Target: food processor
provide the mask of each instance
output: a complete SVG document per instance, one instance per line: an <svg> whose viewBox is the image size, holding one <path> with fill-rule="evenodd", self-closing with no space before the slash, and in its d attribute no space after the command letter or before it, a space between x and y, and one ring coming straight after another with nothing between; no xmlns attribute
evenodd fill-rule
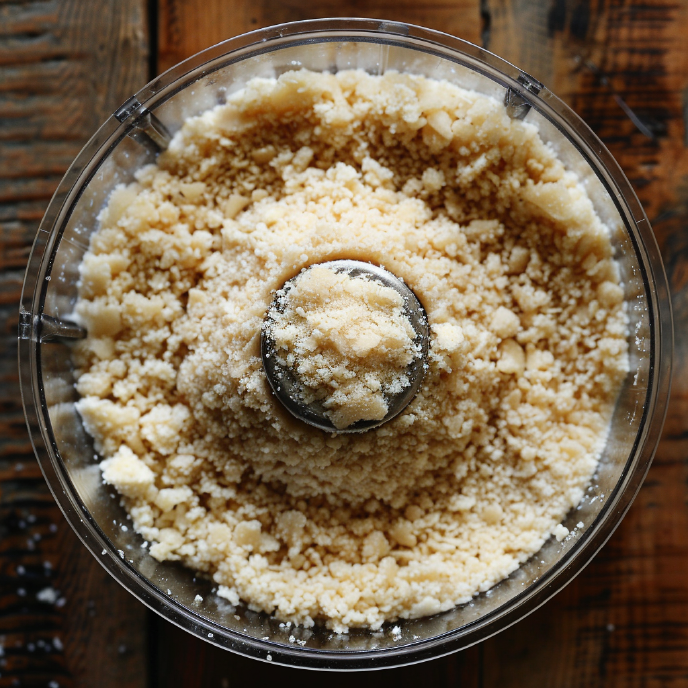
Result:
<svg viewBox="0 0 688 688"><path fill-rule="evenodd" d="M117 110L88 142L62 180L40 226L28 264L20 306L19 359L23 402L30 434L43 473L58 504L83 543L118 582L158 614L191 633L218 646L249 657L302 668L341 670L367 670L398 666L435 658L473 645L525 617L573 579L611 536L637 493L656 449L667 406L672 352L672 326L667 284L653 232L628 180L602 143L573 111L534 78L480 47L443 33L401 23L366 19L328 19L291 23L251 32L211 47L157 77ZM135 532L115 490L103 483L94 446L77 412L71 345L86 332L70 318L76 301L79 267L97 225L97 217L115 186L131 182L138 168L153 162L185 120L221 103L255 77L272 77L300 68L318 71L361 69L375 75L394 70L447 81L503 101L509 116L534 124L565 166L578 175L602 221L609 227L625 293L629 323L630 369L623 383L599 467L582 501L562 522L572 533L560 543L555 537L510 576L466 604L433 616L385 624L380 630L356 629L339 635L318 624L311 628L296 627L216 596L212 581L178 563L155 561Z"/></svg>

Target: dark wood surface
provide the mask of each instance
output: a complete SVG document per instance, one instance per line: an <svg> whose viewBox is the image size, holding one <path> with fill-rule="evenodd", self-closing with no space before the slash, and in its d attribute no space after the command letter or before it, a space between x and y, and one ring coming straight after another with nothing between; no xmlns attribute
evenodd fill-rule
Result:
<svg viewBox="0 0 688 688"><path fill-rule="evenodd" d="M420 684L471 687L688 687L688 137L688 1L604 0L69 0L0 2L0 333L0 586L0 686L107 686L208 688L283 682L377 685L382 680L405 686ZM157 72L224 38L274 23L325 16L371 16L424 24L481 44L533 74L568 102L607 144L631 180L648 213L663 252L671 287L677 332L673 394L663 439L647 480L626 519L596 559L565 591L515 627L465 652L430 663L389 672L327 676L261 664L218 650L157 618L112 582L80 545L60 515L41 479L23 422L16 375L16 313L22 274L31 240L54 187L83 142L119 103ZM56 591L54 602L40 602L35 595L46 588ZM635 124L622 107L629 106L638 120Z"/></svg>
<svg viewBox="0 0 688 688"><path fill-rule="evenodd" d="M18 301L28 253L40 220L55 187L80 148L112 110L149 79L147 6L143 0L67 0L11 3L0 2L0 237L2 274L0 284L0 586L0 686L57 686L142 688L148 685L146 631L148 612L110 578L83 547L61 515L49 493L33 455L19 397L16 355Z"/></svg>

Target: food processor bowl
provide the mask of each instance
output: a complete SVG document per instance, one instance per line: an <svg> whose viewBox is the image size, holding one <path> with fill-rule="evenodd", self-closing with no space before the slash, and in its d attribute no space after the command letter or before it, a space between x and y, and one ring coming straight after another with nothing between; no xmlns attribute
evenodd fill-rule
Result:
<svg viewBox="0 0 688 688"><path fill-rule="evenodd" d="M23 403L34 448L53 495L79 537L111 575L140 600L169 621L214 644L246 656L302 668L361 670L398 666L435 658L477 643L523 618L562 588L590 561L619 523L639 489L657 445L667 406L672 350L672 326L667 284L655 239L647 219L626 177L602 143L571 109L529 75L479 47L445 34L401 23L362 19L330 19L292 23L251 32L207 49L156 78L112 115L83 149L62 180L39 229L27 269L20 308L19 355ZM78 269L97 224L97 217L115 186L132 181L135 171L154 160L185 119L215 106L255 77L273 77L298 68L329 72L357 68L376 75L392 70L445 80L505 102L509 116L532 122L568 168L578 174L600 217L609 226L628 305L630 369L623 384L599 467L581 503L563 522L572 532L562 543L553 538L509 577L465 605L430 617L398 621L375 632L361 628L339 635L317 625L312 628L287 627L272 617L229 602L213 594L213 583L176 562L156 562L135 533L115 491L103 483L94 446L78 415L70 343L85 333L69 321L77 298Z"/></svg>

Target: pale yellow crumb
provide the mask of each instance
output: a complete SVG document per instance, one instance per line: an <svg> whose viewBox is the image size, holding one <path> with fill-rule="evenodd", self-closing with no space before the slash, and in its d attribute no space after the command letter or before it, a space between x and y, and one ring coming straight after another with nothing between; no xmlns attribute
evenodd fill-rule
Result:
<svg viewBox="0 0 688 688"><path fill-rule="evenodd" d="M254 79L222 105L187 121L155 165L140 170L136 182L113 191L81 268L80 298L75 311L90 333L75 349L80 412L103 460L103 478L121 492L136 528L158 560L178 560L212 578L223 598L301 625L323 622L336 631L446 611L495 585L539 549L581 498L598 462L618 390L628 368L623 292L609 237L578 179L565 169L531 124L509 119L501 103L448 83L390 72L381 77L350 70L334 75L297 71L272 79ZM428 314L431 336L428 366L421 389L406 410L391 422L359 435L330 435L295 421L272 396L260 360L260 328L275 291L305 267L341 258L371 261L406 281ZM325 323L313 352L340 347L365 370L368 357L389 332L393 373L364 375L370 393L396 375L410 354L407 329L391 309L377 332L343 332ZM304 371L304 379L327 376L327 367ZM295 346L307 347L297 330Z"/></svg>
<svg viewBox="0 0 688 688"><path fill-rule="evenodd" d="M403 298L398 292L367 277L337 273L326 265L312 267L296 277L290 289L280 299L281 309L276 306L270 310L270 330L275 346L275 353L281 365L292 370L301 387L302 402L307 406L318 400L326 410L325 415L337 429L346 428L360 420L382 420L389 410L388 397L399 393L409 386L408 367L420 354L419 347L414 344L415 333L406 312Z"/></svg>

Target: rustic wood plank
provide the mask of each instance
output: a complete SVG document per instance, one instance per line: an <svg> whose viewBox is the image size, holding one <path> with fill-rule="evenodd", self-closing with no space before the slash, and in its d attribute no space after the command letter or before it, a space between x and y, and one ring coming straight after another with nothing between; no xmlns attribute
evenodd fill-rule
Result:
<svg viewBox="0 0 688 688"><path fill-rule="evenodd" d="M50 141L15 141L7 142L0 151L0 179L16 179L16 170L21 169L24 178L47 177L64 172L78 153L81 147L79 142L67 142L60 140Z"/></svg>
<svg viewBox="0 0 688 688"><path fill-rule="evenodd" d="M481 26L479 0L370 0L366 2L355 0L264 0L257 2L246 0L234 0L230 6L221 0L159 0L159 44L158 59L159 71L164 71L180 61L211 45L242 33L275 24L300 20L333 17L365 17L395 20L434 28L477 43L480 39ZM0 45L0 59L2 59L2 49Z"/></svg>
<svg viewBox="0 0 688 688"><path fill-rule="evenodd" d="M481 27L479 0L374 0L364 3L353 0L319 0L313 3L302 0L264 0L260 2L234 0L230 11L223 0L159 0L159 71L163 71L200 50L220 41L247 31L279 23L314 18L345 16L383 18L423 25L445 31L474 42L479 42ZM186 688L226 688L254 683L261 685L282 681L297 681L310 685L323 679L312 672L274 667L229 654L193 637L157 618L154 622L157 647L157 668L154 685L161 688L174 685ZM436 686L461 686L467 688L480 685L481 650L476 648L434 663L385 672L384 678L400 686L412 686L427 681ZM358 674L354 680L362 686L375 686L383 677L376 672ZM352 679L349 675L332 674L326 680L334 686L348 686Z"/></svg>
<svg viewBox="0 0 688 688"><path fill-rule="evenodd" d="M613 3L539 0L530 4L517 0L488 0L485 8L489 18L489 48L534 75L566 100L606 143L627 174L647 212L661 246L671 287L677 333L673 395L662 444L641 492L621 527L594 561L568 589L516 627L485 643L485 686L528 687L688 686L688 508L688 377L688 342L685 336L688 310L688 150L685 139L688 62L685 38L688 34L688 3L618 1ZM628 104L652 134L643 134L619 106L618 97Z"/></svg>
<svg viewBox="0 0 688 688"><path fill-rule="evenodd" d="M326 675L319 672L276 666L231 654L187 634L175 626L165 624L158 626L157 639L158 668L153 686L162 688L173 686L183 688L242 688L248 685L267 686L282 685L319 686L325 680L329 688L349 688L353 682L360 688L378 688L381 684L407 688L427 685L439 688L478 688L481 684L482 651L480 646L468 649L462 653L432 662L394 669L380 671L359 672L353 676L348 673L330 673Z"/></svg>
<svg viewBox="0 0 688 688"><path fill-rule="evenodd" d="M160 0L159 63L162 70L210 44L249 29L309 17L342 16L372 16L423 24L479 42L532 74L569 102L605 141L629 176L646 208L662 247L673 292L674 311L679 328L688 322L688 235L688 138L686 122L688 3L576 0L483 0L478 8L467 3L380 2L366 3L322 1L316 2L265 0L259 3L235 2L230 13L220 0ZM682 374L688 362L688 338L677 336L677 375L666 434L643 490L623 525L590 567L558 597L512 629L470 651L415 669L386 673L383 678L410 683L426 678L441 685L522 686L688 686L688 564L686 492L688 473L688 376ZM232 686L250 680L291 679L297 672L259 665L224 654L158 621L158 671L154 684L162 686L175 679L183 686ZM619 106L619 95L638 115L651 137L640 131ZM356 681L371 682L381 677L358 675ZM301 671L295 680L318 680Z"/></svg>
<svg viewBox="0 0 688 688"><path fill-rule="evenodd" d="M146 0L123 0L94 3L87 0L0 2L0 258L0 529L0 686L146 686L147 678L145 649L146 610L115 583L83 547L58 511L35 461L23 419L16 367L17 306L28 252L41 217L56 186L79 149L102 121L148 78Z"/></svg>

